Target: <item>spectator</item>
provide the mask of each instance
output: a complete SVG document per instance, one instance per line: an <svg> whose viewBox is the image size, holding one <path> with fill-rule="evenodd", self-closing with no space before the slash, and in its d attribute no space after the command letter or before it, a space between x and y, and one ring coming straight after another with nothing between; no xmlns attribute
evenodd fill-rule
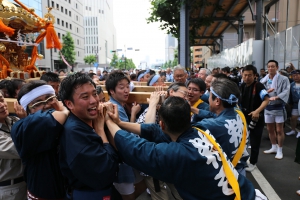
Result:
<svg viewBox="0 0 300 200"><path fill-rule="evenodd" d="M208 75L205 80L206 87L206 91L205 92L201 97L201 98L204 102L209 103L208 98L209 100L210 92L210 88L213 77L213 75Z"/></svg>
<svg viewBox="0 0 300 200"><path fill-rule="evenodd" d="M295 70L291 72L294 82L291 83L290 88L290 93L289 102L291 106L292 109L290 121L291 129L292 129L291 131L286 133L286 135L292 135L296 133L296 130L297 120L299 116L299 111L298 109L300 97L300 70ZM296 136L298 139L300 136L300 132L298 132Z"/></svg>
<svg viewBox="0 0 300 200"><path fill-rule="evenodd" d="M206 78L206 77L211 74L210 70L205 68L201 68L198 73L198 78L201 78L204 82Z"/></svg>
<svg viewBox="0 0 300 200"><path fill-rule="evenodd" d="M264 153L269 154L277 153L276 154L275 158L279 160L283 158L283 154L282 150L284 139L284 132L283 128L286 117L286 112L285 105L288 101L290 90L290 85L289 81L287 77L281 75L277 72L279 67L277 61L273 60L269 60L267 65L269 74L264 77L260 82L263 83L268 92L270 97L268 106L265 109L265 123L267 124L267 128L272 146L270 150L265 150Z"/></svg>
<svg viewBox="0 0 300 200"><path fill-rule="evenodd" d="M263 84L255 80L255 74L257 73L257 69L252 65L247 65L243 70L243 77L244 83L240 86L241 94L240 103L249 128L248 127L249 133L251 149L250 160L250 164L246 167L246 171L252 171L256 168L256 164L258 160L259 151L264 125L265 125L264 120L264 108L268 105L269 101L269 96Z"/></svg>
<svg viewBox="0 0 300 200"><path fill-rule="evenodd" d="M185 69L185 68L182 67L178 65L179 66L176 66L173 70L174 83L175 82L179 82L183 83L187 85L188 81L187 79L188 75Z"/></svg>
<svg viewBox="0 0 300 200"><path fill-rule="evenodd" d="M173 82L174 81L173 74L170 68L167 68L166 71L166 82Z"/></svg>

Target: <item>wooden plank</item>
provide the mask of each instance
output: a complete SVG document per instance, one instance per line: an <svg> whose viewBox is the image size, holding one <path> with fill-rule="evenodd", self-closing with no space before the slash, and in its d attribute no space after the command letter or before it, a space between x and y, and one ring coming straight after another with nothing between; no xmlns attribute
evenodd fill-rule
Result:
<svg viewBox="0 0 300 200"><path fill-rule="evenodd" d="M150 97L151 92L131 92L128 99L127 103L132 103L136 102L140 104L148 104L147 99L148 98ZM4 98L7 103L8 107L9 114L10 113L15 113L14 106L14 102L15 102L18 100L14 98ZM110 100L109 99L109 95L108 95L107 91L104 91L104 93L106 101Z"/></svg>
<svg viewBox="0 0 300 200"><path fill-rule="evenodd" d="M132 103L136 102L140 104L148 104L147 99L148 98L150 98L151 92L130 92L129 97L127 103ZM104 91L104 93L106 101L110 100L109 99L109 96L107 92L108 91Z"/></svg>
<svg viewBox="0 0 300 200"><path fill-rule="evenodd" d="M17 99L13 98L4 98L7 103L8 107L9 114L10 113L15 113L14 106L14 102L17 102Z"/></svg>
<svg viewBox="0 0 300 200"><path fill-rule="evenodd" d="M26 83L27 83L34 80L40 80L40 77L36 77L38 78L33 78L25 79Z"/></svg>
<svg viewBox="0 0 300 200"><path fill-rule="evenodd" d="M135 86L132 92L154 92L156 87L154 86ZM101 85L101 87L103 91L107 91L105 85ZM168 87L169 86L165 86L163 87L164 91L167 91Z"/></svg>

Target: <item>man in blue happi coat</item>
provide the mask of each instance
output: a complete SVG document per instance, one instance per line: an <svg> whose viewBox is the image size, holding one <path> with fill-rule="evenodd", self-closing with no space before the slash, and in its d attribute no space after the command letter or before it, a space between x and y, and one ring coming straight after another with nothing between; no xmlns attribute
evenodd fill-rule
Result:
<svg viewBox="0 0 300 200"><path fill-rule="evenodd" d="M54 89L44 81L40 80L32 81L24 85L18 94L18 103L15 104L16 113L20 114L24 116L28 115L28 116L20 120L13 125L11 132L12 139L25 167L24 172L24 177L27 184L27 193L28 199L63 199L65 195L64 189L63 178L60 171L58 157L58 147L60 135L63 129L63 125L69 113L69 111L63 106L61 102L57 101Z"/></svg>
<svg viewBox="0 0 300 200"><path fill-rule="evenodd" d="M61 83L59 94L61 99L66 107L70 110L70 114L64 125L64 130L61 137L60 146L60 167L63 175L67 178L68 196L75 200L96 200L109 199L111 194L111 187L117 171L118 161L118 157L115 150L109 143L104 131L103 104L99 102L99 98L97 94L95 84L91 78L85 74L77 73L67 77Z"/></svg>
<svg viewBox="0 0 300 200"><path fill-rule="evenodd" d="M114 105L114 112L108 112L110 118L106 117L106 123L114 139L115 144L125 162L146 173L154 177L167 182L173 183L183 199L195 200L204 199L233 199L237 197L244 200L256 198L255 191L250 181L236 171L209 131L205 132L192 128L190 124L190 116L191 108L187 101L179 97L169 97L162 105L159 110L160 124L140 124L124 122L119 119L116 105ZM133 132L140 135L143 138L138 138L128 133L127 131ZM171 138L170 142L165 140L164 134L166 134ZM233 185L228 186L228 182ZM128 131L121 130L120 128L127 130ZM224 165L226 169L224 172Z"/></svg>
<svg viewBox="0 0 300 200"><path fill-rule="evenodd" d="M240 93L238 88L236 84L232 81L226 78L217 78L211 84L209 101L210 111L216 115L212 118L207 118L193 125L204 130L208 129L211 133L216 139L221 146L223 150L232 161L236 155L239 148L244 148L241 150L243 154L241 158L237 160L238 162L236 166L237 170L244 175L246 175L245 169L247 160L249 156L245 146L241 146L243 137L245 137L244 144L245 144L247 138L244 134L244 126L246 126L246 122L243 123L241 114L238 114L235 106L238 102L238 100ZM201 118L201 114L208 116L205 114L205 110L200 110L198 114Z"/></svg>

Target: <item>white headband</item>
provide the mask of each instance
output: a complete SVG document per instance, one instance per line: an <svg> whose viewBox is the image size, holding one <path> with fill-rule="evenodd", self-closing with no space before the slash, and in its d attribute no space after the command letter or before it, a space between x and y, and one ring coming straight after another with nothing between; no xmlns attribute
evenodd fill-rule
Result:
<svg viewBox="0 0 300 200"><path fill-rule="evenodd" d="M20 103L25 110L26 112L27 108L27 105L32 101L38 97L39 97L46 94L50 94L54 95L55 93L54 89L49 85L42 85L32 90L26 94L22 96L21 100L20 98Z"/></svg>

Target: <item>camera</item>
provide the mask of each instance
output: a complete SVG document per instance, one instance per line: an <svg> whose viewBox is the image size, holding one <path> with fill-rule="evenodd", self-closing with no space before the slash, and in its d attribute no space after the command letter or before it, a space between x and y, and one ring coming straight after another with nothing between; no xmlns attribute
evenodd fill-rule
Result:
<svg viewBox="0 0 300 200"><path fill-rule="evenodd" d="M254 129L257 123L258 119L252 119L250 122L249 127L248 125L249 129Z"/></svg>

